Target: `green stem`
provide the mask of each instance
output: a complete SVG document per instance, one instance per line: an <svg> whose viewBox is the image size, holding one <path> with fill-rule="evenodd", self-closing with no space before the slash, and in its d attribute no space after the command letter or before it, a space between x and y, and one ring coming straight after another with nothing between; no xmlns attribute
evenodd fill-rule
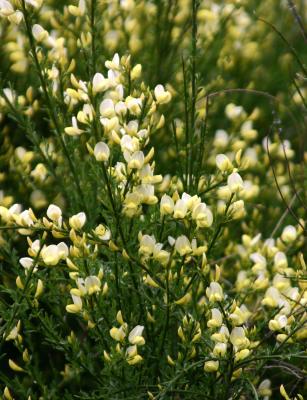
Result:
<svg viewBox="0 0 307 400"><path fill-rule="evenodd" d="M190 165L189 170L190 176L189 180L190 186L192 185L193 165L194 160L193 151L193 139L195 136L196 107L196 64L197 42L197 16L198 2L197 0L193 0L192 7L192 38L191 36L192 44L192 73L191 92L192 90L191 99L191 132L190 155Z"/></svg>
<svg viewBox="0 0 307 400"><path fill-rule="evenodd" d="M91 70L92 76L96 71L96 28L95 23L96 5L96 0L91 0L91 37L92 35L91 46L92 66L92 72Z"/></svg>

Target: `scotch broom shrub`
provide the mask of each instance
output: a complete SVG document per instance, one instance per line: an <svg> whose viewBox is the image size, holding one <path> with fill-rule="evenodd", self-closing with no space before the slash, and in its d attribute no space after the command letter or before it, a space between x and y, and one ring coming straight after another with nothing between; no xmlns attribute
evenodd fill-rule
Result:
<svg viewBox="0 0 307 400"><path fill-rule="evenodd" d="M192 400L304 399L306 391L307 286L306 257L306 101L306 5L304 1L128 0L86 0L74 1L36 0L0 0L0 124L1 128L0 181L0 385L3 400L22 399L109 399Z"/></svg>

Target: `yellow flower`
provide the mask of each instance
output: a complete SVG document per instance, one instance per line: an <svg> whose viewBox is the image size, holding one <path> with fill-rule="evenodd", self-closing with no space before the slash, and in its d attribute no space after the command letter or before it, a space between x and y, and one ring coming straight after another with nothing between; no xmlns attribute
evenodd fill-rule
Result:
<svg viewBox="0 0 307 400"><path fill-rule="evenodd" d="M110 336L115 340L119 342L122 342L126 336L126 330L127 328L126 323L119 328L114 327L110 329Z"/></svg>
<svg viewBox="0 0 307 400"><path fill-rule="evenodd" d="M71 304L66 306L66 311L70 313L79 313L82 309L82 302L81 297L77 296L72 294L72 296L73 304Z"/></svg>
<svg viewBox="0 0 307 400"><path fill-rule="evenodd" d="M137 346L135 345L128 347L126 351L126 359L129 365L134 365L141 362L144 359L138 354L137 353Z"/></svg>

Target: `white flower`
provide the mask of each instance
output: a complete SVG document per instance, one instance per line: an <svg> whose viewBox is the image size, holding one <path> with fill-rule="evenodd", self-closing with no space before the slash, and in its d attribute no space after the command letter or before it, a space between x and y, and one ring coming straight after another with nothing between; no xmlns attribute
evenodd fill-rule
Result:
<svg viewBox="0 0 307 400"><path fill-rule="evenodd" d="M106 227L104 225L100 224L95 228L94 233L98 236L100 240L106 241L110 239L111 238L111 234L110 230Z"/></svg>
<svg viewBox="0 0 307 400"><path fill-rule="evenodd" d="M60 224L62 220L62 210L57 206L53 204L50 204L47 210L47 217L54 222L57 222L60 226Z"/></svg>
<svg viewBox="0 0 307 400"><path fill-rule="evenodd" d="M9 215L11 216L18 215L21 213L22 209L22 208L21 204L16 203L14 204L10 207L8 211L9 211Z"/></svg>
<svg viewBox="0 0 307 400"><path fill-rule="evenodd" d="M94 293L99 292L101 287L101 282L97 276L87 276L85 280L85 287L88 294L90 295Z"/></svg>
<svg viewBox="0 0 307 400"><path fill-rule="evenodd" d="M150 205L156 204L158 202L158 198L154 195L155 188L153 185L147 184L142 184L137 187L135 193L139 195L140 201L142 203Z"/></svg>
<svg viewBox="0 0 307 400"><path fill-rule="evenodd" d="M126 323L119 328L114 327L110 329L110 336L115 340L119 342L119 341L123 341L126 336L126 331L127 327Z"/></svg>
<svg viewBox="0 0 307 400"><path fill-rule="evenodd" d="M32 268L34 260L32 258L28 257L24 257L19 260L19 261L22 266L27 270L30 270Z"/></svg>
<svg viewBox="0 0 307 400"><path fill-rule="evenodd" d="M48 38L49 34L48 33L42 26L38 24L34 24L32 28L32 32L33 36L37 42L41 42Z"/></svg>
<svg viewBox="0 0 307 400"><path fill-rule="evenodd" d="M21 325L21 321L19 320L17 324L9 333L5 338L6 341L15 340L18 338L19 338L19 333ZM6 398L5 396L4 398Z"/></svg>
<svg viewBox="0 0 307 400"><path fill-rule="evenodd" d="M122 116L126 115L127 111L127 107L125 103L122 101L120 101L115 104L115 111L117 115L122 115Z"/></svg>
<svg viewBox="0 0 307 400"><path fill-rule="evenodd" d="M237 119L238 118L244 114L244 110L242 106L236 106L235 104L231 103L226 106L225 111L226 116L231 120Z"/></svg>
<svg viewBox="0 0 307 400"><path fill-rule="evenodd" d="M160 204L160 211L161 215L172 214L174 209L174 203L173 199L169 196L165 194L164 194L161 199Z"/></svg>
<svg viewBox="0 0 307 400"><path fill-rule="evenodd" d="M60 249L57 245L48 245L50 246L45 246L41 251L41 256L43 260L43 262L47 265L53 266L57 264L60 260L62 256L62 253Z"/></svg>
<svg viewBox="0 0 307 400"><path fill-rule="evenodd" d="M133 345L144 345L145 343L145 341L142 335L143 334L144 326L138 325L137 326L133 328L128 337L129 342Z"/></svg>
<svg viewBox="0 0 307 400"><path fill-rule="evenodd" d="M24 226L30 227L31 226L34 224L34 219L33 221L34 216L32 210L23 210L25 211L21 212L18 219L21 225Z"/></svg>
<svg viewBox="0 0 307 400"><path fill-rule="evenodd" d="M116 100L123 100L124 96L124 86L122 84L118 84L115 88L115 91L113 95L114 95L114 100L116 97Z"/></svg>
<svg viewBox="0 0 307 400"><path fill-rule="evenodd" d="M216 164L218 169L219 169L223 172L230 170L233 168L232 164L228 157L224 154L218 154L216 157Z"/></svg>
<svg viewBox="0 0 307 400"><path fill-rule="evenodd" d="M57 245L59 252L60 258L65 260L68 256L69 255L69 251L68 247L65 242L61 242L57 244Z"/></svg>
<svg viewBox="0 0 307 400"><path fill-rule="evenodd" d="M278 251L274 256L274 265L279 271L279 269L283 269L288 267L288 262L287 257L285 254L285 253Z"/></svg>
<svg viewBox="0 0 307 400"><path fill-rule="evenodd" d="M81 297L74 295L72 295L73 304L67 305L66 307L66 311L70 313L77 313L81 311L82 309L82 301Z"/></svg>
<svg viewBox="0 0 307 400"><path fill-rule="evenodd" d="M178 199L174 207L174 218L178 219L182 219L185 218L186 215L188 210L187 202L185 200L181 199Z"/></svg>
<svg viewBox="0 0 307 400"><path fill-rule="evenodd" d="M115 114L114 103L112 99L106 99L101 102L99 109L101 116L107 118L111 118L115 116Z"/></svg>
<svg viewBox="0 0 307 400"><path fill-rule="evenodd" d="M8 20L11 22L16 24L17 25L22 21L23 17L24 17L22 12L18 10L16 11L12 14L8 16Z"/></svg>
<svg viewBox="0 0 307 400"><path fill-rule="evenodd" d="M176 251L181 255L179 256L184 256L191 253L192 251L191 243L187 237L183 235L181 235L176 239L175 246Z"/></svg>
<svg viewBox="0 0 307 400"><path fill-rule="evenodd" d="M35 257L39 251L41 246L40 241L38 239L31 243L31 244L28 250L28 252L31 257Z"/></svg>
<svg viewBox="0 0 307 400"><path fill-rule="evenodd" d="M210 337L213 341L218 342L227 343L229 338L229 332L228 328L224 325L222 325L219 331L211 335L211 337Z"/></svg>
<svg viewBox="0 0 307 400"><path fill-rule="evenodd" d="M108 79L104 78L104 76L100 73L96 73L93 78L92 85L93 92L96 93L102 92L107 90L109 86L109 84Z"/></svg>
<svg viewBox="0 0 307 400"><path fill-rule="evenodd" d="M128 96L125 101L125 103L128 109L132 115L136 115L137 117L141 112L142 105L142 101L140 98L136 98L129 96Z"/></svg>
<svg viewBox="0 0 307 400"><path fill-rule="evenodd" d="M78 230L82 229L85 224L86 220L86 214L83 212L81 212L69 218L69 223L70 227L76 230Z"/></svg>
<svg viewBox="0 0 307 400"><path fill-rule="evenodd" d="M0 15L6 17L7 17L13 14L15 11L12 5L9 1L5 0L0 0Z"/></svg>
<svg viewBox="0 0 307 400"><path fill-rule="evenodd" d="M64 129L65 133L69 135L70 136L76 136L80 135L85 131L81 129L78 126L76 117L72 117L72 126L68 127L67 127Z"/></svg>
<svg viewBox="0 0 307 400"><path fill-rule="evenodd" d="M230 336L230 342L238 349L240 349L248 346L249 344L249 340L246 338L244 329L241 327L236 327L232 329Z"/></svg>
<svg viewBox="0 0 307 400"><path fill-rule="evenodd" d="M265 398L262 400L269 400L269 397L270 399L272 393L271 386L271 381L268 379L266 379L262 381L258 387L258 394Z"/></svg>
<svg viewBox="0 0 307 400"><path fill-rule="evenodd" d="M117 130L119 126L119 122L118 117L114 116L116 117L109 118L111 119L102 117L100 118L100 122L104 128L105 133L111 132L113 130L117 131Z"/></svg>
<svg viewBox="0 0 307 400"><path fill-rule="evenodd" d="M209 208L207 208L206 204L202 203L201 203L194 207L192 214L192 218L196 221L198 227L202 228L211 226L213 222L213 217L212 213Z"/></svg>
<svg viewBox="0 0 307 400"><path fill-rule="evenodd" d="M226 343L218 342L215 346L213 350L213 355L217 357L223 357L226 353L227 349L227 345Z"/></svg>
<svg viewBox="0 0 307 400"><path fill-rule="evenodd" d="M211 282L209 287L206 290L206 294L210 302L218 302L222 301L224 297L223 290L219 283L217 282Z"/></svg>
<svg viewBox="0 0 307 400"><path fill-rule="evenodd" d="M125 125L124 133L125 132L131 136L136 136L138 131L139 125L138 121L136 120L130 120L127 125Z"/></svg>
<svg viewBox="0 0 307 400"><path fill-rule="evenodd" d="M281 304L282 299L281 296L280 292L274 287L269 287L266 291L265 295L261 303L270 307L274 308Z"/></svg>
<svg viewBox="0 0 307 400"><path fill-rule="evenodd" d="M155 247L156 241L154 236L147 235L143 235L140 239L140 243L139 252L142 254L149 256L153 254Z"/></svg>
<svg viewBox="0 0 307 400"><path fill-rule="evenodd" d="M78 8L77 6L69 5L68 8L69 12L74 16L76 17L80 17L80 16L84 15L84 14L86 10L86 5L85 0L79 0Z"/></svg>
<svg viewBox="0 0 307 400"><path fill-rule="evenodd" d="M246 120L242 125L240 129L241 136L245 139L248 140L253 140L257 138L257 129L256 131L253 127L253 121L249 120Z"/></svg>
<svg viewBox="0 0 307 400"><path fill-rule="evenodd" d="M284 242L289 243L293 242L296 240L297 236L297 232L295 227L291 225L287 225L283 230L282 235L281 233L281 238Z"/></svg>
<svg viewBox="0 0 307 400"><path fill-rule="evenodd" d="M225 148L229 142L229 136L227 132L223 130L217 130L213 141L213 145L218 148Z"/></svg>
<svg viewBox="0 0 307 400"><path fill-rule="evenodd" d="M126 354L125 354L127 361L129 365L134 365L142 361L142 357L138 354L137 353L137 346L135 345L131 346L129 346L126 351Z"/></svg>
<svg viewBox="0 0 307 400"><path fill-rule="evenodd" d="M196 195L192 196L184 192L182 195L182 200L186 203L188 210L192 211L199 203L200 205L201 199Z"/></svg>
<svg viewBox="0 0 307 400"><path fill-rule="evenodd" d="M132 153L139 150L139 142L137 138L129 136L130 135L124 135L121 139L120 145L123 152L127 151L131 153Z"/></svg>
<svg viewBox="0 0 307 400"><path fill-rule="evenodd" d="M244 216L245 214L244 200L239 200L232 203L229 208L229 215L230 213L233 219L238 219Z"/></svg>
<svg viewBox="0 0 307 400"><path fill-rule="evenodd" d="M171 93L165 90L163 85L160 84L155 87L154 92L155 97L158 104L163 104L168 103L171 99Z"/></svg>
<svg viewBox="0 0 307 400"><path fill-rule="evenodd" d="M243 189L243 181L241 177L237 172L234 172L229 175L227 180L227 184L229 188L232 193L235 193Z"/></svg>
<svg viewBox="0 0 307 400"><path fill-rule="evenodd" d="M221 326L223 322L223 318L222 314L219 309L215 308L211 309L211 318L212 319L208 320L207 325L209 328L216 328Z"/></svg>
<svg viewBox="0 0 307 400"><path fill-rule="evenodd" d="M38 181L42 182L44 181L46 177L48 172L44 164L40 163L38 163L35 168L31 171L31 175L33 178L38 180Z"/></svg>
<svg viewBox="0 0 307 400"><path fill-rule="evenodd" d="M9 103L14 104L14 103L16 99L16 95L15 91L11 90L13 89L8 88L4 88L3 91L6 97L9 102Z"/></svg>
<svg viewBox="0 0 307 400"><path fill-rule="evenodd" d="M143 167L145 159L144 155L142 151L137 151L132 154L131 154L128 152L124 152L124 157L127 163L128 163L128 167L131 169L140 169Z"/></svg>
<svg viewBox="0 0 307 400"><path fill-rule="evenodd" d="M25 3L32 6L32 7L37 8L41 7L41 6L43 2L43 0L25 0Z"/></svg>
<svg viewBox="0 0 307 400"><path fill-rule="evenodd" d="M107 61L105 62L105 66L109 69L114 70L118 70L120 65L120 59L118 53L115 53L113 57L112 61Z"/></svg>
<svg viewBox="0 0 307 400"><path fill-rule="evenodd" d="M276 315L275 318L269 321L269 329L272 331L277 331L282 329L286 327L288 322L288 320L286 316L284 315Z"/></svg>
<svg viewBox="0 0 307 400"><path fill-rule="evenodd" d="M252 269L254 273L258 273L265 270L266 269L267 261L265 257L259 253L257 252L250 254L250 260L253 261L254 265L253 265Z"/></svg>
<svg viewBox="0 0 307 400"><path fill-rule="evenodd" d="M103 142L98 142L95 146L94 151L94 155L97 161L99 161L103 162L108 160L110 155L110 150L107 144Z"/></svg>
<svg viewBox="0 0 307 400"><path fill-rule="evenodd" d="M94 115L94 111L92 106L88 104L84 104L83 107L83 109L78 112L77 116L77 120L81 123L85 124L89 124L92 120L93 122Z"/></svg>

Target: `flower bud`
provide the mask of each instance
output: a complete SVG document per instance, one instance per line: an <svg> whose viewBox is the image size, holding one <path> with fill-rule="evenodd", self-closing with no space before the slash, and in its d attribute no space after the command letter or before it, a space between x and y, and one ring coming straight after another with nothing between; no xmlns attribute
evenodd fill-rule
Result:
<svg viewBox="0 0 307 400"><path fill-rule="evenodd" d="M23 368L22 368L16 363L11 359L9 359L9 363L8 361L9 366L13 371L18 372L25 372Z"/></svg>
<svg viewBox="0 0 307 400"><path fill-rule="evenodd" d="M206 361L204 365L204 371L207 372L211 373L212 372L216 372L218 370L219 366L219 362L218 361L214 361L212 360L210 361Z"/></svg>
<svg viewBox="0 0 307 400"><path fill-rule="evenodd" d="M33 297L37 298L43 293L44 287L43 283L41 279L38 279L37 286L35 294L35 296Z"/></svg>
<svg viewBox="0 0 307 400"><path fill-rule="evenodd" d="M131 80L133 80L137 79L141 76L142 68L141 64L137 64L136 67L135 65L131 71Z"/></svg>
<svg viewBox="0 0 307 400"><path fill-rule="evenodd" d="M12 397L10 392L7 386L6 386L3 393L4 397L5 400L13 400L13 397Z"/></svg>

